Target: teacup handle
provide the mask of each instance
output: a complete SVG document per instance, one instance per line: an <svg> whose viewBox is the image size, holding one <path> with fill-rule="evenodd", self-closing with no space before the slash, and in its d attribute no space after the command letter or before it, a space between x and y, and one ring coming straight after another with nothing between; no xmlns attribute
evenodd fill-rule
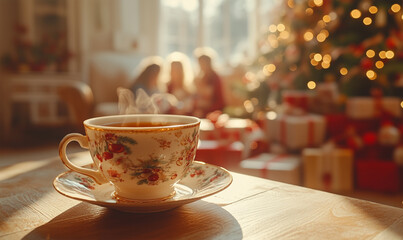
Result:
<svg viewBox="0 0 403 240"><path fill-rule="evenodd" d="M88 149L88 145L89 145L87 136L77 133L70 133L65 136L61 141L59 145L59 155L64 165L65 165L70 169L74 171L88 176L93 178L96 182L100 184L107 183L108 181L103 175L100 171L99 169L95 170L93 170L86 168L81 167L76 165L71 162L67 156L66 151L67 146L70 142L74 141L78 142L81 147L87 149Z"/></svg>

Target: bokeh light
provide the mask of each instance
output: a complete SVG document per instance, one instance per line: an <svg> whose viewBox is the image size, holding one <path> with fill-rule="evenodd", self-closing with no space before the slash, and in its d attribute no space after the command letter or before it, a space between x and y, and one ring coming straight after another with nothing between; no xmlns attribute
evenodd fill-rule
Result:
<svg viewBox="0 0 403 240"><path fill-rule="evenodd" d="M379 69L383 68L384 67L384 63L381 61L377 61L375 64L375 66Z"/></svg>
<svg viewBox="0 0 403 240"><path fill-rule="evenodd" d="M277 26L277 30L280 32L284 31L285 29L285 25L283 24L278 24Z"/></svg>
<svg viewBox="0 0 403 240"><path fill-rule="evenodd" d="M318 62L322 60L322 55L320 53L316 53L313 58L314 58L314 60Z"/></svg>
<svg viewBox="0 0 403 240"><path fill-rule="evenodd" d="M294 8L295 6L295 4L293 0L288 0L287 3L287 4L290 8Z"/></svg>
<svg viewBox="0 0 403 240"><path fill-rule="evenodd" d="M268 111L266 114L267 119L272 120L276 119L277 117L277 113L273 111Z"/></svg>
<svg viewBox="0 0 403 240"><path fill-rule="evenodd" d="M370 49L366 51L366 56L369 58L373 58L375 55L375 51L371 49Z"/></svg>
<svg viewBox="0 0 403 240"><path fill-rule="evenodd" d="M376 6L372 6L369 8L369 12L372 14L376 14L378 12L378 8Z"/></svg>
<svg viewBox="0 0 403 240"><path fill-rule="evenodd" d="M305 31L304 37L305 41L311 41L313 38L313 34L309 29L306 33Z"/></svg>
<svg viewBox="0 0 403 240"><path fill-rule="evenodd" d="M328 15L324 15L322 19L325 23L329 23L331 21L331 17Z"/></svg>
<svg viewBox="0 0 403 240"><path fill-rule="evenodd" d="M393 4L391 7L392 12L396 13L400 11L401 10L401 6L398 4Z"/></svg>
<svg viewBox="0 0 403 240"><path fill-rule="evenodd" d="M324 42L326 39L326 35L323 33L319 33L316 38L317 38L318 42Z"/></svg>
<svg viewBox="0 0 403 240"><path fill-rule="evenodd" d="M342 75L346 75L348 72L347 68L343 67L340 69L340 74Z"/></svg>
<svg viewBox="0 0 403 240"><path fill-rule="evenodd" d="M272 73L276 70L276 66L273 64L268 64L264 66L264 71L266 71L270 73Z"/></svg>
<svg viewBox="0 0 403 240"><path fill-rule="evenodd" d="M363 19L363 23L366 25L370 25L372 23L372 19L370 17L366 17Z"/></svg>
<svg viewBox="0 0 403 240"><path fill-rule="evenodd" d="M307 83L307 87L312 90L313 89L317 88L316 87L316 83L314 81L310 81Z"/></svg>
<svg viewBox="0 0 403 240"><path fill-rule="evenodd" d="M273 33L277 31L277 26L273 24L272 23L269 27L269 31Z"/></svg>
<svg viewBox="0 0 403 240"><path fill-rule="evenodd" d="M353 9L350 13L351 17L355 19L357 19L361 17L361 12L357 9Z"/></svg>
<svg viewBox="0 0 403 240"><path fill-rule="evenodd" d="M310 16L313 15L314 12L312 8L307 8L305 11L306 15Z"/></svg>
<svg viewBox="0 0 403 240"><path fill-rule="evenodd" d="M319 7L323 5L323 0L314 0L314 4Z"/></svg>
<svg viewBox="0 0 403 240"><path fill-rule="evenodd" d="M366 76L371 80L375 80L377 76L377 75L373 70L369 70L366 72Z"/></svg>
<svg viewBox="0 0 403 240"><path fill-rule="evenodd" d="M392 59L394 56L394 52L390 50L386 51L385 55L387 59Z"/></svg>
<svg viewBox="0 0 403 240"><path fill-rule="evenodd" d="M330 55L329 54L325 54L323 57L323 61L327 63L330 63L332 59Z"/></svg>
<svg viewBox="0 0 403 240"><path fill-rule="evenodd" d="M330 67L330 63L326 62L323 61L321 64L322 68L324 69L328 69Z"/></svg>
<svg viewBox="0 0 403 240"><path fill-rule="evenodd" d="M379 52L379 56L381 59L385 59L386 57L386 51L381 51Z"/></svg>

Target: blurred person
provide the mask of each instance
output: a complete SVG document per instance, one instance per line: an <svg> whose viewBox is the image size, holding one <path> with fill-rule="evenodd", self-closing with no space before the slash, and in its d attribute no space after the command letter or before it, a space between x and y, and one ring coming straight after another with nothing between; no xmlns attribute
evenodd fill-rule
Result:
<svg viewBox="0 0 403 240"><path fill-rule="evenodd" d="M142 60L137 69L138 74L133 83L131 87L132 92L135 93L138 89L142 89L150 96L155 93L160 93L159 81L161 70L162 72L163 62L164 62L162 58L157 56L152 56L146 58Z"/></svg>
<svg viewBox="0 0 403 240"><path fill-rule="evenodd" d="M218 110L222 111L225 106L222 83L221 77L217 73L213 67L213 59L215 56L215 51L209 48L197 48L194 52L196 58L197 58L200 70L196 78L195 79L195 83L197 90L195 101L195 109L194 114L199 117L206 117L210 113Z"/></svg>
<svg viewBox="0 0 403 240"><path fill-rule="evenodd" d="M178 102L174 109L172 109L172 113L181 114L191 114L193 109L193 96L194 92L193 79L193 70L191 66L189 58L185 54L178 52L172 52L167 58L167 70L169 74L166 89L167 92L173 95L177 98Z"/></svg>

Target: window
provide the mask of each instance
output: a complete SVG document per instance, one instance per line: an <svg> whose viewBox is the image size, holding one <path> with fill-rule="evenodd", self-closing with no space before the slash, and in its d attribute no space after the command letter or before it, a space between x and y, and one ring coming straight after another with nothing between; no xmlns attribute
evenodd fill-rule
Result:
<svg viewBox="0 0 403 240"><path fill-rule="evenodd" d="M241 62L247 59L251 60L256 56L257 44L260 29L262 25L267 25L269 20L269 13L280 0L273 1L249 0L161 0L160 49L161 55L165 56L174 51L180 51L191 57L194 49L201 46L208 46L213 48L217 53L219 62L233 65Z"/></svg>

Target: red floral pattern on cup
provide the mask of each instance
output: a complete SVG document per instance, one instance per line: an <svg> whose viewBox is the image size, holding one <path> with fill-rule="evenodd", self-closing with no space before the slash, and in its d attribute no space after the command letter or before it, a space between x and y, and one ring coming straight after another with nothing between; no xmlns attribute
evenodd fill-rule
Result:
<svg viewBox="0 0 403 240"><path fill-rule="evenodd" d="M184 164L188 168L195 157L198 137L198 131L188 134L179 131L174 133L177 143L185 148L179 152L174 152L172 156L168 160L157 156L150 156L146 159L135 159L139 163L135 165L133 160L127 156L136 150L132 149L137 145L139 140L135 140L131 138L113 133L96 134L94 139L90 139L90 144L94 144L96 150L93 154L101 163L107 160L109 164L107 168L100 166L101 170L110 177L112 182L124 182L123 174L129 173L132 179L137 179L137 185L157 185L162 182L176 179L179 174L175 170L170 168L172 160L175 166L181 166ZM154 138L160 148L167 149L171 148L172 142L164 139Z"/></svg>

